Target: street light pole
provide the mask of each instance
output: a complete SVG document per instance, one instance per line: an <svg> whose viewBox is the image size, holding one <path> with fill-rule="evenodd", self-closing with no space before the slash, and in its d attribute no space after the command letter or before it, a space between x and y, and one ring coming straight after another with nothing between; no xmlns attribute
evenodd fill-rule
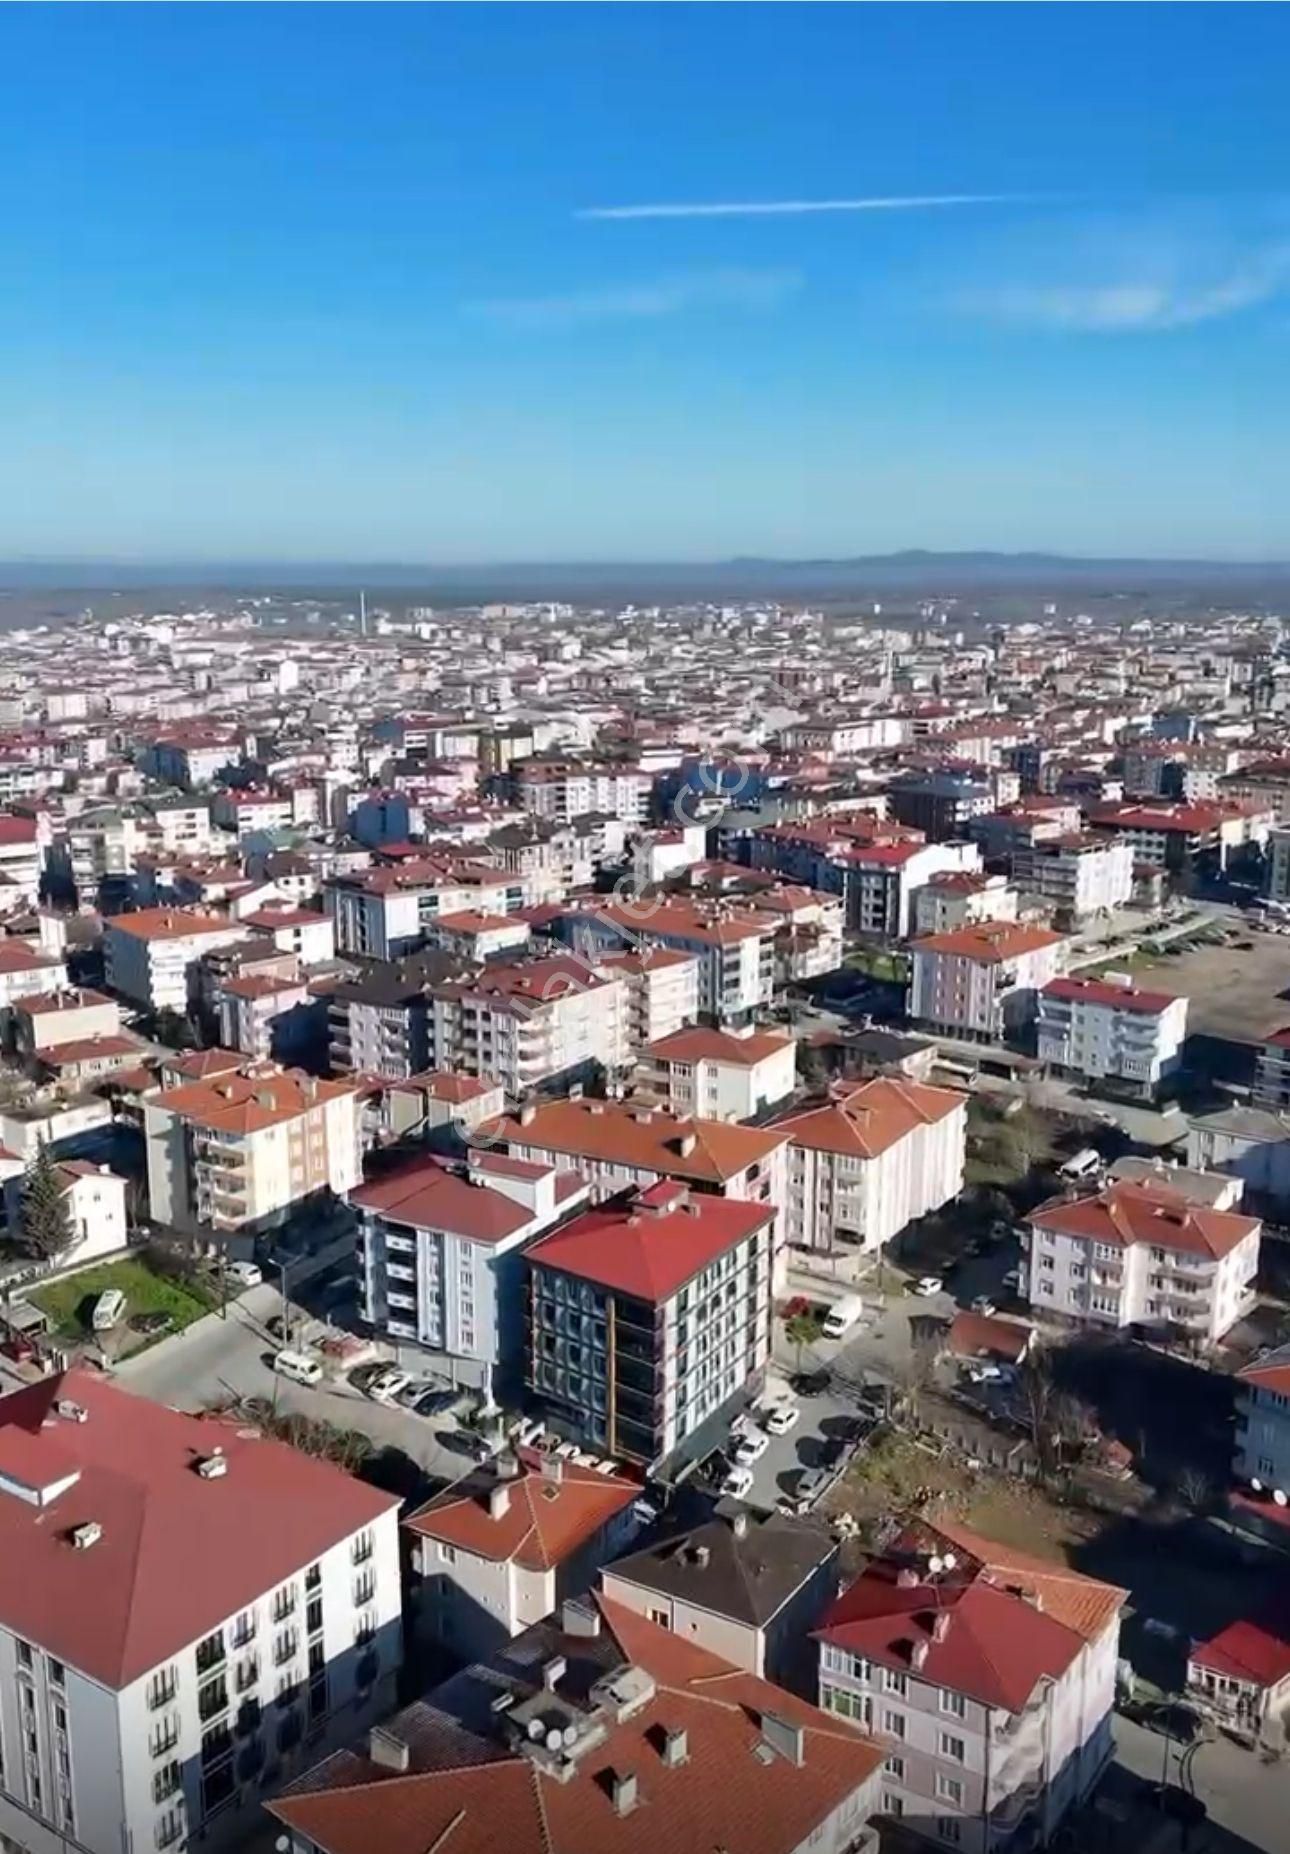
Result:
<svg viewBox="0 0 1290 1854"><path fill-rule="evenodd" d="M291 1336L291 1314L288 1293L288 1282L289 1262L285 1260L278 1263L278 1270L280 1277L280 1295L282 1308L283 1346L289 1348Z"/></svg>

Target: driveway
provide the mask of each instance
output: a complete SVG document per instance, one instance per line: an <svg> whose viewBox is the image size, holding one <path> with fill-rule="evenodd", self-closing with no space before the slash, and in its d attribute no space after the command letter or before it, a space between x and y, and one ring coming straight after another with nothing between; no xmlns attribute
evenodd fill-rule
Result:
<svg viewBox="0 0 1290 1854"><path fill-rule="evenodd" d="M856 1398L846 1389L831 1389L822 1395L794 1398L802 1414L798 1423L786 1436L770 1437L767 1451L754 1466L754 1483L747 1497L753 1505L772 1508L782 1496L795 1494L802 1473L825 1464L825 1445L840 1438L846 1425L857 1418ZM778 1376L767 1384L766 1401L788 1394L786 1381Z"/></svg>

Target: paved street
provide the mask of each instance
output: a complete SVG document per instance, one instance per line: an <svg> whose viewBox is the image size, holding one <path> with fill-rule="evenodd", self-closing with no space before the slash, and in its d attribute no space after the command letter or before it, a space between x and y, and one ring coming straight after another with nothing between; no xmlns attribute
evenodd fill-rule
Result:
<svg viewBox="0 0 1290 1854"><path fill-rule="evenodd" d="M455 1479L468 1466L467 1457L437 1444L435 1423L404 1410L375 1402L345 1383L302 1387L274 1373L270 1365L278 1344L267 1330L267 1322L282 1311L278 1289L266 1284L229 1303L226 1319L214 1314L116 1369L123 1387L180 1409L201 1410L238 1395L276 1398L277 1407L364 1431L379 1445L400 1448L436 1476ZM320 1321L309 1322L319 1332Z"/></svg>
<svg viewBox="0 0 1290 1854"><path fill-rule="evenodd" d="M1167 1742L1162 1735L1117 1715L1114 1723L1118 1763L1151 1784L1158 1784L1167 1769L1169 1783L1178 1785L1185 1775L1198 1798L1205 1803L1213 1823L1257 1849L1280 1850L1287 1844L1287 1777L1284 1765L1266 1765L1253 1753L1241 1749L1222 1737L1203 1743L1189 1756L1187 1773L1179 1769L1186 1746ZM1193 1845L1197 1854L1203 1854L1207 1840L1198 1834Z"/></svg>

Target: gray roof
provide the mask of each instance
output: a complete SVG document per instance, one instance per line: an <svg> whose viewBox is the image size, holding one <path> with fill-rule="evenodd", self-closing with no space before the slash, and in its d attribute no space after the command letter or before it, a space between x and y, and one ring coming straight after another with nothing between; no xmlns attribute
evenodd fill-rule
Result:
<svg viewBox="0 0 1290 1854"><path fill-rule="evenodd" d="M1189 1125L1200 1130L1219 1132L1254 1142L1290 1140L1290 1119L1267 1110L1237 1103L1205 1115L1192 1117Z"/></svg>
<svg viewBox="0 0 1290 1854"><path fill-rule="evenodd" d="M818 1523L722 1502L713 1518L606 1565L608 1574L750 1626L762 1627L769 1623L820 1564L836 1554L836 1542ZM740 1518L747 1522L740 1536Z"/></svg>

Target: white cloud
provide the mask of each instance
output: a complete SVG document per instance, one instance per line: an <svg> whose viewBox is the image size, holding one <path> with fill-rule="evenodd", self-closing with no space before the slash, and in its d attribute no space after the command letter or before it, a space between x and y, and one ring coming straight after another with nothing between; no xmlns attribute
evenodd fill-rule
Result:
<svg viewBox="0 0 1290 1854"><path fill-rule="evenodd" d="M691 203L656 203L580 209L574 217L589 220L623 220L787 216L829 213L897 212L971 205L1018 203L1026 196L1005 194L952 194L925 196L878 196L837 199Z"/></svg>
<svg viewBox="0 0 1290 1854"><path fill-rule="evenodd" d="M1128 332L1178 329L1229 316L1273 300L1290 282L1290 247L1268 247L1209 275L1148 277L1095 284L1069 283L1005 286L961 293L956 303L967 312L1009 322L1061 330L1100 332Z"/></svg>
<svg viewBox="0 0 1290 1854"><path fill-rule="evenodd" d="M647 320L667 317L694 308L772 309L801 287L801 274L791 270L716 269L641 283L547 296L488 299L468 305L472 312L495 321L526 328L559 328L613 320Z"/></svg>

